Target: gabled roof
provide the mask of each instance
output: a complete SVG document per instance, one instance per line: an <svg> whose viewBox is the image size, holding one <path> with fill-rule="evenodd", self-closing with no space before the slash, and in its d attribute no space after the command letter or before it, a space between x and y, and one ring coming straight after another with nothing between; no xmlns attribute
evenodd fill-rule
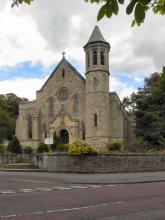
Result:
<svg viewBox="0 0 165 220"><path fill-rule="evenodd" d="M68 65L71 70L82 80L83 80L84 84L85 82L85 80L83 76L69 63L65 58L64 56L59 63L48 78L44 84L41 88L41 89L37 91L39 91L43 90L43 89L47 83L52 77L55 73L61 64L62 65L64 63Z"/></svg>

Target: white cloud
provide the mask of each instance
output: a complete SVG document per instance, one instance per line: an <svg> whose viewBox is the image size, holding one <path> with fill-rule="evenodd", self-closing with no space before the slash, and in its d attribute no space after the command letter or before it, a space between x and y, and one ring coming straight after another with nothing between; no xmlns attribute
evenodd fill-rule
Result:
<svg viewBox="0 0 165 220"><path fill-rule="evenodd" d="M47 43L40 33L38 31L34 19L30 16L19 14L14 13L11 8L9 4L6 4L5 9L0 12L0 18L1 22L0 31L0 67L7 66L9 67L14 66L18 63L26 61L32 61L33 64L39 61L46 65L50 65L52 63L56 60L55 55L52 50L47 48Z"/></svg>
<svg viewBox="0 0 165 220"><path fill-rule="evenodd" d="M52 0L47 1L43 0L35 1L30 6L22 5L20 7L11 9L9 0L5 2L0 0L1 9L0 14L1 25L0 30L0 67L8 66L11 67L25 61L30 61L34 64L40 61L46 69L52 64L60 60L62 51L66 51L66 56L69 60L73 60L82 67L85 63L83 47L87 42L94 27L97 24L96 19L97 13L100 6L96 5L88 4L83 1L71 0L56 1ZM163 16L154 15L149 13L144 23L141 27L131 28L131 18L125 15L125 11L121 10L118 16L113 16L112 19L104 19L98 23L103 34L106 40L110 42L111 46L110 59L110 72L112 72L114 77L122 73L126 73L133 77L137 77L135 81L144 76L156 71L160 71L162 65L164 65L165 29L164 30L165 21ZM130 93L134 88L125 84L121 81L115 81L112 77L111 88L113 89L115 85L121 97L125 94ZM8 81L1 81L0 94L4 84L6 87L12 89L18 93L17 87L10 80ZM36 83L33 89L35 94L37 82L41 85L40 80L36 78ZM18 79L14 81L16 82L19 89L22 83L18 84ZM35 79L29 79L29 81L25 80L27 83ZM7 87L7 82L11 85Z"/></svg>
<svg viewBox="0 0 165 220"><path fill-rule="evenodd" d="M15 93L17 96L27 98L30 100L34 100L36 97L36 91L40 89L43 84L46 80L47 77L42 79L34 78L25 79L21 78L17 78L10 80L8 80L0 81L0 94Z"/></svg>
<svg viewBox="0 0 165 220"><path fill-rule="evenodd" d="M136 92L136 88L127 84L128 83L123 83L123 82L114 77L111 77L110 80L110 91L113 92L117 92L117 93L122 101L124 99L122 98L129 96L131 94L133 93L131 92Z"/></svg>
<svg viewBox="0 0 165 220"><path fill-rule="evenodd" d="M30 100L32 100L36 99L36 91L40 89L47 79L49 77L47 76L44 78L39 79L37 78L31 78L27 79L21 78L15 78L11 80L6 80L0 81L0 94L15 93L17 96L27 98ZM118 79L114 77L110 77L110 91L113 92L117 92L121 100L125 97L130 95L132 92L136 90L134 87L130 86L126 83L124 83Z"/></svg>

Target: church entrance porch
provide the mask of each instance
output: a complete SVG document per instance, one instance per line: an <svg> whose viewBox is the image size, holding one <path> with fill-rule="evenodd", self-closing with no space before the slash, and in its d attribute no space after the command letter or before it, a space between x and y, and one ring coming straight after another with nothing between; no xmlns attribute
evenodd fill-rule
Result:
<svg viewBox="0 0 165 220"><path fill-rule="evenodd" d="M62 143L64 144L68 144L69 142L69 134L67 130L66 129L62 129L59 133L61 140Z"/></svg>

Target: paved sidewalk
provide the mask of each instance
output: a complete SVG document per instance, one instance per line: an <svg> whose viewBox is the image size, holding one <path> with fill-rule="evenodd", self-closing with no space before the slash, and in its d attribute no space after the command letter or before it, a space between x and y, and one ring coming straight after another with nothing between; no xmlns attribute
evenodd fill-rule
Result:
<svg viewBox="0 0 165 220"><path fill-rule="evenodd" d="M65 173L61 173L35 172L5 172L1 171L0 174L0 178L3 177L15 177L21 179L28 180L34 180L45 181L66 183L85 184L117 184L134 183L155 182L159 182L164 181L165 183L165 171L156 172L152 172L126 173L121 173L91 174L81 174Z"/></svg>

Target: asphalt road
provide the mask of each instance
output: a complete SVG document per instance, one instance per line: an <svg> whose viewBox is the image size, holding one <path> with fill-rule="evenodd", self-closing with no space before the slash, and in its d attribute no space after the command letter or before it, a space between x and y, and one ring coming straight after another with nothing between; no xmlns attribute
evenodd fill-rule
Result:
<svg viewBox="0 0 165 220"><path fill-rule="evenodd" d="M63 174L62 173L63 179L60 178L60 174L30 173L12 173L0 172L0 219L27 220L72 220L133 220L165 220L165 182L136 183L132 184L121 184L119 181L119 184L105 183L105 181L101 181L101 176L108 179L109 174L107 174L92 177L85 174L78 175L79 179L85 179L89 178L89 180L80 184L81 183L63 181L65 175L67 180L69 174ZM88 183L94 179L96 182L96 177L100 180L99 184Z"/></svg>

